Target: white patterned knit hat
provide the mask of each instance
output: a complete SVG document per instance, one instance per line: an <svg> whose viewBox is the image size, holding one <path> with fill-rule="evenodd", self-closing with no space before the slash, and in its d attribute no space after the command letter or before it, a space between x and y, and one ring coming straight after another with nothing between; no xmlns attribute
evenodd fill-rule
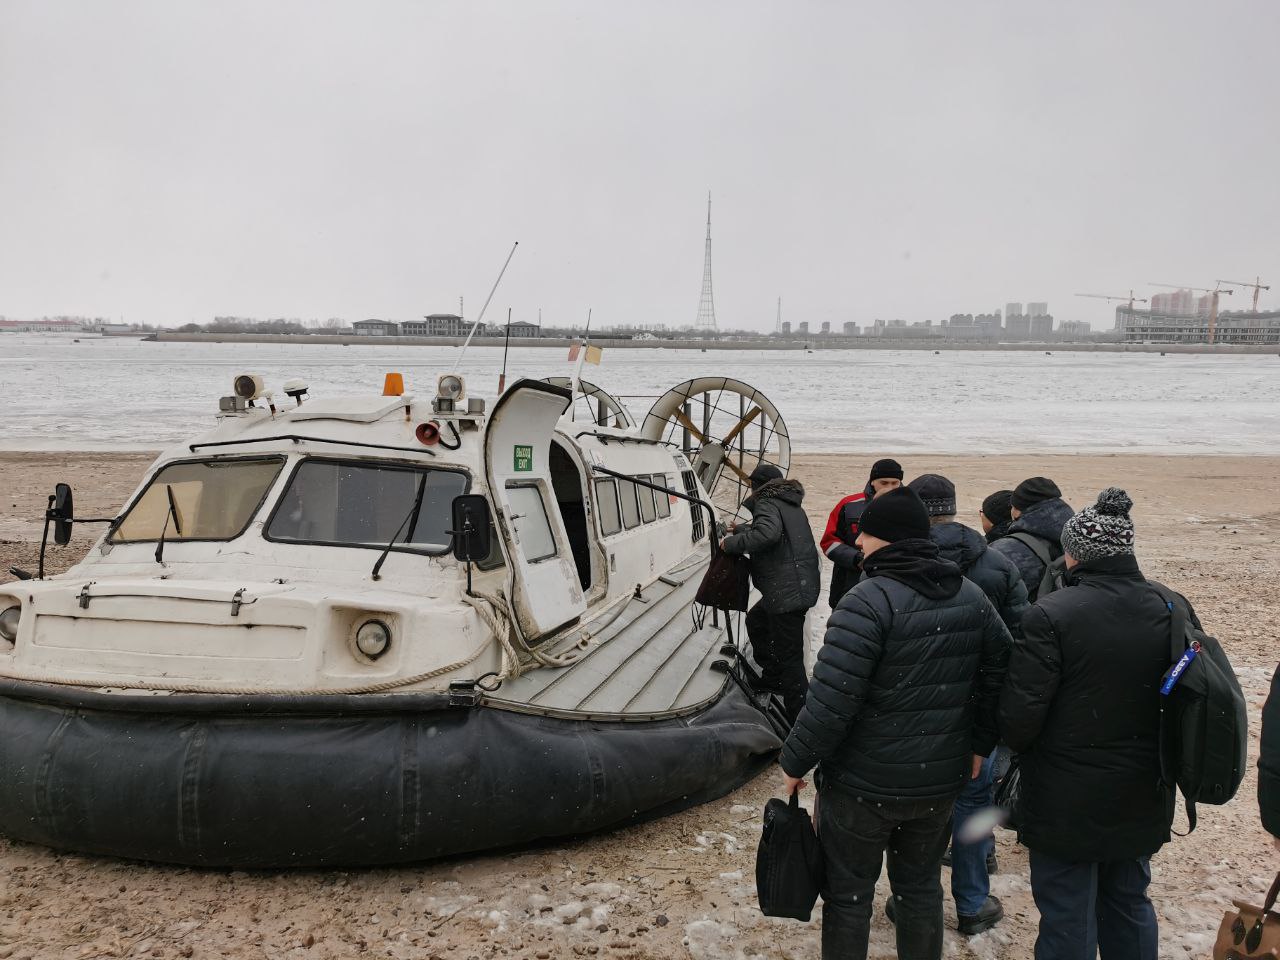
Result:
<svg viewBox="0 0 1280 960"><path fill-rule="evenodd" d="M1100 493L1095 504L1082 510L1068 520L1062 531L1061 542L1063 549L1080 563L1112 556L1133 554L1134 527L1129 515L1133 502L1123 489L1110 487Z"/></svg>

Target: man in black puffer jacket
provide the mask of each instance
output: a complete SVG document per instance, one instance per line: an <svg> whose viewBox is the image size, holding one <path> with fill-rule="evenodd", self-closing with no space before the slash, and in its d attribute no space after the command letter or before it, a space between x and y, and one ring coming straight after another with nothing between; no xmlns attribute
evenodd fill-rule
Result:
<svg viewBox="0 0 1280 960"><path fill-rule="evenodd" d="M820 580L818 553L803 506L804 488L796 479L784 479L779 468L761 463L750 476L753 493L743 504L752 514L752 521L720 541L725 554L749 556L752 580L762 597L749 611L746 618L747 631L766 688L781 692L787 717L793 721L803 703L807 681L804 663L804 622L806 612L819 600Z"/></svg>
<svg viewBox="0 0 1280 960"><path fill-rule="evenodd" d="M1016 487L1011 497L1012 524L1001 538L992 543L992 547L1003 554L1017 566L1032 602L1036 600L1046 565L1022 538L1034 538L1047 552L1051 559L1061 558L1063 552L1060 540L1062 527L1073 514L1073 510L1062 498L1061 491L1052 480L1041 477L1026 479Z"/></svg>
<svg viewBox="0 0 1280 960"><path fill-rule="evenodd" d="M1263 706L1258 765L1258 797L1262 826L1272 837L1275 848L1280 852L1280 668L1277 668L1272 680L1269 694Z"/></svg>
<svg viewBox="0 0 1280 960"><path fill-rule="evenodd" d="M843 597L831 617L802 711L784 745L781 760L787 793L801 788L805 774L820 762L819 830L826 860L822 937L824 958L866 956L875 887L885 852L896 906L898 956L907 960L937 960L943 943L941 861L948 842L953 801L996 746L995 710L1010 645L1009 632L979 587L963 578L957 565L942 559L929 536L928 514L916 493L902 487L876 498L862 513L858 546L863 550L865 578Z"/></svg>
<svg viewBox="0 0 1280 960"><path fill-rule="evenodd" d="M955 521L957 505L954 483L935 473L915 478L908 486L919 495L930 517L930 538L938 547L942 558L957 564L964 576L982 589L1014 638L1021 637L1021 620L1028 607L1027 592L1015 565L1001 554L989 548L982 534ZM991 895L987 864L994 861L994 835L990 829L975 837L967 821L992 805L992 769L995 752L984 760L979 776L967 783L955 803L952 829L951 888L956 905L960 933L971 936L989 929L1004 917L1000 899Z"/></svg>
<svg viewBox="0 0 1280 960"><path fill-rule="evenodd" d="M1041 915L1036 960L1093 957L1100 947L1103 958L1157 960L1157 918L1146 892L1150 879L1150 858L1169 839L1174 797L1162 783L1160 762L1161 678L1170 665L1170 612L1162 596L1147 583L1134 556L1130 497L1115 487L1103 491L1095 505L1070 518L1061 535L1069 572L1066 586L1037 601L1023 620L1023 638L1015 643L1000 704L1000 728L1006 742L1021 755L1022 784L1019 840L1030 849L1031 889Z"/></svg>

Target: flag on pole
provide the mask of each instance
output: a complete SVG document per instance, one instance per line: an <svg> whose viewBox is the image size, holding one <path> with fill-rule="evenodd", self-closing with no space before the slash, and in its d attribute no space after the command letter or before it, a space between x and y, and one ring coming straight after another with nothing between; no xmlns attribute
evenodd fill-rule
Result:
<svg viewBox="0 0 1280 960"><path fill-rule="evenodd" d="M585 349L585 355L584 359L586 363L597 365L601 364L602 352L602 348L594 345L587 345Z"/></svg>
<svg viewBox="0 0 1280 960"><path fill-rule="evenodd" d="M581 348L581 343L576 342L570 346L567 361L572 362L577 361Z"/></svg>

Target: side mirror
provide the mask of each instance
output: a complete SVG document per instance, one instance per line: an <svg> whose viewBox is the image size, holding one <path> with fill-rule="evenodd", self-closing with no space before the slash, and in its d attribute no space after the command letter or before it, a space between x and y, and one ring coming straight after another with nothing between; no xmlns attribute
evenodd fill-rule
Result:
<svg viewBox="0 0 1280 960"><path fill-rule="evenodd" d="M65 483L56 483L54 495L50 498L51 504L47 514L48 518L54 522L54 542L60 546L68 544L71 537L74 515L73 496L71 487Z"/></svg>
<svg viewBox="0 0 1280 960"><path fill-rule="evenodd" d="M460 561L480 561L488 557L492 549L491 526L491 513L487 498L478 494L464 494L454 498L452 502L452 518L453 556Z"/></svg>

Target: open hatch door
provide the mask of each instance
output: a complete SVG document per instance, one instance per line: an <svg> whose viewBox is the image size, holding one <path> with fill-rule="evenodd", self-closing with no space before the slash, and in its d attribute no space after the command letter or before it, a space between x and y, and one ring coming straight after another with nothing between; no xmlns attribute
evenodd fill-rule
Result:
<svg viewBox="0 0 1280 960"><path fill-rule="evenodd" d="M485 471L496 509L499 534L504 539L512 573L512 605L520 632L531 643L580 618L587 608L567 534L554 495L550 471L550 445L555 426L572 401L569 390L537 380L520 379L497 400L488 419L485 434Z"/></svg>

